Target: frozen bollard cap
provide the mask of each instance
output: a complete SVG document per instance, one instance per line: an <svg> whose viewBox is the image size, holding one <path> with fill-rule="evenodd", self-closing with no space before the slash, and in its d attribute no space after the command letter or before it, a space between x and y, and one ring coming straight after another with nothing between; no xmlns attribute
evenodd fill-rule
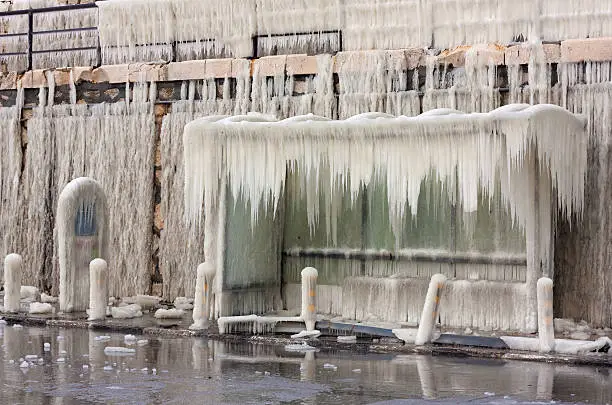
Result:
<svg viewBox="0 0 612 405"><path fill-rule="evenodd" d="M318 277L318 272L315 268L311 267L305 267L301 272L301 276L304 277Z"/></svg>
<svg viewBox="0 0 612 405"><path fill-rule="evenodd" d="M5 266L12 266L10 267L17 266L21 266L23 261L21 255L15 253L11 253L6 256L5 261Z"/></svg>
<svg viewBox="0 0 612 405"><path fill-rule="evenodd" d="M90 262L90 268L97 269L107 268L107 263L104 259L98 258L96 258Z"/></svg>
<svg viewBox="0 0 612 405"><path fill-rule="evenodd" d="M204 262L199 265L197 270L198 274L201 274L206 277L209 278L214 276L216 272L214 266L210 263L208 263Z"/></svg>

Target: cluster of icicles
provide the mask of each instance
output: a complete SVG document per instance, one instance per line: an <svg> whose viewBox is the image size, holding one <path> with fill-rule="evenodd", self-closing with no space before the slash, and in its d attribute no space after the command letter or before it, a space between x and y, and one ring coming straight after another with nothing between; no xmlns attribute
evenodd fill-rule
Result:
<svg viewBox="0 0 612 405"><path fill-rule="evenodd" d="M256 223L260 209L277 211L288 170L298 173L305 183L302 192L315 195L339 189L347 190L355 201L362 188L373 182L386 182L391 223L398 232L405 214L415 215L422 181L432 176L446 184L450 200L459 202L466 212L476 211L480 192L492 197L497 183L501 185L502 199L515 221L523 227L529 220L537 184L533 178L549 171L559 207L567 216L582 212L587 156L583 122L559 107L551 105L509 105L485 114L464 114L451 110L433 110L416 117L394 117L379 113L365 113L340 122L312 115L300 116L278 121L259 114L228 117L210 117L194 121L186 126L184 138L185 158L185 200L187 217L196 223L200 222L203 204L209 207L217 205L220 185L227 183L234 199L243 198L250 203L252 223ZM311 229L318 222L317 205L309 205L307 214ZM321 184L329 184L329 190L320 190Z"/></svg>

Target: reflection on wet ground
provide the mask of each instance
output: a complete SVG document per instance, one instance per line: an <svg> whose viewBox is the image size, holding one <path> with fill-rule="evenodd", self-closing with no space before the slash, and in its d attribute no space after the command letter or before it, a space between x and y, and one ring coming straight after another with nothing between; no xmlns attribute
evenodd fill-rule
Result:
<svg viewBox="0 0 612 405"><path fill-rule="evenodd" d="M124 334L112 334L81 329L23 328L0 325L2 344L0 374L0 403L5 404L185 404L268 404L282 403L301 404L400 404L445 403L509 404L562 402L573 403L612 403L612 370L540 363L406 355L362 355L350 352L289 352L280 346L212 341L200 338L137 337L126 340ZM133 353L111 353L109 347L133 348Z"/></svg>

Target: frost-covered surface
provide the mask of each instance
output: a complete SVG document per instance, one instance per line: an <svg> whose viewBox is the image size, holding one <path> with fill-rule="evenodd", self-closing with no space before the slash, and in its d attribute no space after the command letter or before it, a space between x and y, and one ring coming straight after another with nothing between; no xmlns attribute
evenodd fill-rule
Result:
<svg viewBox="0 0 612 405"><path fill-rule="evenodd" d="M217 322L220 335L221 334L229 334L239 332L247 332L255 334L269 333L273 332L278 323L287 322L304 322L303 317L279 316L269 316L247 315L239 316L218 317ZM316 333L313 329L312 331L308 331L308 333Z"/></svg>

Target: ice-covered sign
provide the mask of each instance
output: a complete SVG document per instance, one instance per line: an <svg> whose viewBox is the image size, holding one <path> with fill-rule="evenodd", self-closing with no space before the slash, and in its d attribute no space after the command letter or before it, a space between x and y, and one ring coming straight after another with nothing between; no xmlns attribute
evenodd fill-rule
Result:
<svg viewBox="0 0 612 405"><path fill-rule="evenodd" d="M105 195L99 183L91 178L82 177L71 181L63 190L59 198L56 222L57 244L60 272L60 310L66 312L83 312L87 309L89 302L89 263L96 258L107 258L108 234L108 209Z"/></svg>

